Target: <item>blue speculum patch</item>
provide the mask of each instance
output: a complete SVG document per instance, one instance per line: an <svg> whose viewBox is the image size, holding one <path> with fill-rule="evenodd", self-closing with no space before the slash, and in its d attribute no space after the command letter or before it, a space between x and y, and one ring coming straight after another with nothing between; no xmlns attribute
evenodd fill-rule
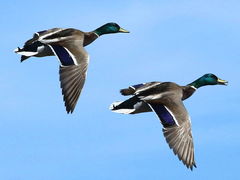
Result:
<svg viewBox="0 0 240 180"><path fill-rule="evenodd" d="M176 124L172 116L169 112L165 107L165 106L158 104L150 104L150 105L153 109L157 115L160 119L164 127L167 127L172 126Z"/></svg>
<svg viewBox="0 0 240 180"><path fill-rule="evenodd" d="M56 54L60 60L62 65L66 66L73 65L74 65L74 62L72 58L64 47L56 45L52 45L52 47L54 50Z"/></svg>
<svg viewBox="0 0 240 180"><path fill-rule="evenodd" d="M134 87L136 89L144 85L145 84L139 84L131 86Z"/></svg>

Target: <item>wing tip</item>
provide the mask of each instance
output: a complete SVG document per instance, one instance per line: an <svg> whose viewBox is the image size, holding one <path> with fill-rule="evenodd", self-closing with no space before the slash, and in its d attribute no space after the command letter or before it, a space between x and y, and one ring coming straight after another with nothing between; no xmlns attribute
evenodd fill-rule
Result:
<svg viewBox="0 0 240 180"><path fill-rule="evenodd" d="M67 113L68 114L72 114L74 110L74 108L71 108L65 105Z"/></svg>
<svg viewBox="0 0 240 180"><path fill-rule="evenodd" d="M187 166L188 169L189 167L191 171L193 171L193 167L197 168L196 163L194 161L192 164Z"/></svg>
<svg viewBox="0 0 240 180"><path fill-rule="evenodd" d="M183 154L178 152L180 147L182 146L181 142L175 142L174 145L171 143L169 143L168 136L170 134L174 132L174 131L174 128L170 128L172 127L168 128L162 128L162 130L168 145L169 145L169 148L173 150L173 152L178 158L186 167L192 171L193 171L194 168L197 168L197 166L194 159L194 154L193 149L188 153L192 154L190 155L190 159L188 158L187 160L182 157L183 155ZM171 130L173 130L173 131L169 132ZM193 145L190 146L193 147ZM178 148L173 148L176 147ZM189 157L189 154L188 155Z"/></svg>
<svg viewBox="0 0 240 180"><path fill-rule="evenodd" d="M63 96L64 103L66 110L67 114L72 114L75 108L75 106L72 106L68 104L65 96Z"/></svg>

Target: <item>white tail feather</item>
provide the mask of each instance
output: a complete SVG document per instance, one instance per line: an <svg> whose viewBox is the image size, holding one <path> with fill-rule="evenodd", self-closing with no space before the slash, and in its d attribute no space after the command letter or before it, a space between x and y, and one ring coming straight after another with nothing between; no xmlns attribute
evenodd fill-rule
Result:
<svg viewBox="0 0 240 180"><path fill-rule="evenodd" d="M20 51L14 51L18 49L16 49L13 51L16 52L18 54L25 56L33 56L39 53L37 52L32 52L26 51L22 51L18 52Z"/></svg>
<svg viewBox="0 0 240 180"><path fill-rule="evenodd" d="M120 109L116 110L112 110L112 112L124 114L130 114L134 112L136 110L134 109Z"/></svg>
<svg viewBox="0 0 240 180"><path fill-rule="evenodd" d="M17 52L21 49L19 47L13 50L15 51L13 52L17 53L19 53Z"/></svg>

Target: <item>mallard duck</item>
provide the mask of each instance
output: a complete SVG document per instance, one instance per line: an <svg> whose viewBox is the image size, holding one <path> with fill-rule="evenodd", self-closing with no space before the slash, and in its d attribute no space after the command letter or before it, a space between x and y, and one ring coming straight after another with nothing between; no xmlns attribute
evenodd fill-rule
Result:
<svg viewBox="0 0 240 180"><path fill-rule="evenodd" d="M125 96L130 95L134 96L123 102L115 102L111 104L110 109L114 112L126 114L133 114L145 112L155 112L163 126L163 133L169 146L187 168L193 169L196 165L194 158L194 151L193 140L191 130L191 123L190 118L186 109L182 101L188 98L199 88L203 86L210 85L227 85L227 81L219 79L218 77L213 74L206 74L186 86L181 86L173 82L152 82L135 85L124 89L120 89L120 93Z"/></svg>
<svg viewBox="0 0 240 180"><path fill-rule="evenodd" d="M105 34L116 33L128 33L129 31L125 30L115 23L108 23L104 25L91 32L83 32L79 30L71 28L64 29L62 28L55 28L47 30L34 33L33 38L25 42L23 48L18 48L13 51L21 55L21 62L32 56L37 57L52 56L56 55L60 62L60 70L59 70L62 92L65 103L67 113L73 112L82 89L85 81L87 68L89 61L89 56L83 47L90 44L100 36Z"/></svg>

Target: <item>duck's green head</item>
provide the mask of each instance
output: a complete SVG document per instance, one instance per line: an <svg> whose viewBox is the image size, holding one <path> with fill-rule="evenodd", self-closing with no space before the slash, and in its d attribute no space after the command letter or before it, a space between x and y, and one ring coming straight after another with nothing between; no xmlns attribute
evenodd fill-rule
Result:
<svg viewBox="0 0 240 180"><path fill-rule="evenodd" d="M95 33L99 36L103 35L103 34L118 33L128 33L130 32L120 27L118 24L114 23L108 23L100 27L93 31Z"/></svg>
<svg viewBox="0 0 240 180"><path fill-rule="evenodd" d="M193 82L188 85L193 86L196 88L197 88L208 85L227 85L228 81L223 80L219 78L216 75L210 73L206 74L199 78Z"/></svg>

